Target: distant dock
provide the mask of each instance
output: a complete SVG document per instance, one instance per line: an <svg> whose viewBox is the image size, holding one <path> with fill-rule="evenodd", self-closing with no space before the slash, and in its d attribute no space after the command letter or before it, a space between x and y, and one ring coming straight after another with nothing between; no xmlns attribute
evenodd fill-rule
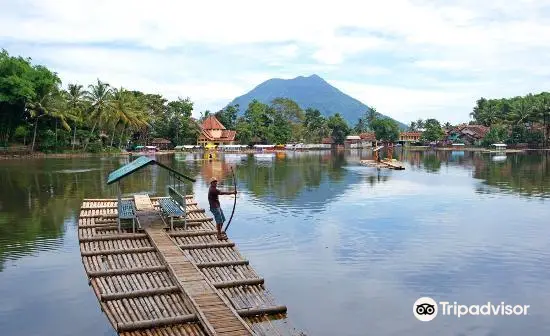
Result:
<svg viewBox="0 0 550 336"><path fill-rule="evenodd" d="M134 204L138 224L136 229L125 227L119 231L117 223L119 205L117 199L84 199L81 207L78 230L82 261L88 278L103 311L118 334L123 336L178 335L305 335L291 327L286 317L287 307L278 304L264 286L264 279L258 276L247 260L236 250L235 243L229 240L217 240L214 222L197 205L192 195L185 195L186 229L176 223L172 230L161 217L159 201L169 197L150 197L146 195L135 195L131 198L121 198L120 202L130 202Z"/></svg>

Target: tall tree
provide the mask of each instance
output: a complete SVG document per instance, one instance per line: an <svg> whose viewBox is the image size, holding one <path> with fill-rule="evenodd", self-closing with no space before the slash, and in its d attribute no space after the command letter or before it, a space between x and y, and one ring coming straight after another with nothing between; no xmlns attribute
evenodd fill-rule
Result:
<svg viewBox="0 0 550 336"><path fill-rule="evenodd" d="M347 135L350 133L350 129L346 121L342 117L338 112L336 114L329 117L327 123L328 128L331 130L331 134L336 144L343 144L345 140Z"/></svg>
<svg viewBox="0 0 550 336"><path fill-rule="evenodd" d="M372 126L375 120L380 116L375 107L370 107L365 113L365 118L364 118L367 124L367 129L372 130L374 130L373 126Z"/></svg>
<svg viewBox="0 0 550 336"><path fill-rule="evenodd" d="M97 125L101 123L107 116L111 109L111 105L110 105L112 94L112 90L109 84L101 81L98 79L96 85L90 84L88 90L85 95L85 97L91 105L90 115L89 116L92 121L94 119L92 129L84 147L85 151L89 143Z"/></svg>
<svg viewBox="0 0 550 336"><path fill-rule="evenodd" d="M425 128L424 132L422 133L421 140L429 142L437 141L442 139L444 135L444 132L439 122L435 119L427 119L424 124L424 128Z"/></svg>
<svg viewBox="0 0 550 336"><path fill-rule="evenodd" d="M367 131L367 126L363 118L359 118L357 124L354 126L353 131L358 134L359 134L363 133Z"/></svg>
<svg viewBox="0 0 550 336"><path fill-rule="evenodd" d="M234 130L236 126L236 122L239 109L239 105L237 104L235 105L230 105L219 111L215 114L216 117L227 129Z"/></svg>
<svg viewBox="0 0 550 336"><path fill-rule="evenodd" d="M302 140L304 130L303 123L305 119L305 115L304 112L298 104L294 101L290 99L286 98L277 98L272 101L270 106L273 111L278 117L288 121L291 135L288 141L293 140L291 141L297 142ZM279 123L283 122L280 119Z"/></svg>
<svg viewBox="0 0 550 336"><path fill-rule="evenodd" d="M26 103L26 108L30 116L34 123L34 130L33 139L31 147L31 151L34 151L39 120L44 117L49 115L49 116L63 120L64 126L66 126L70 129L66 123L64 115L60 110L60 102L61 94L59 88L61 81L57 75L45 67L41 66L35 66L34 71L30 73L32 81L34 84L34 96Z"/></svg>
<svg viewBox="0 0 550 336"><path fill-rule="evenodd" d="M331 129L327 126L327 121L322 114L321 116L320 110L309 108L305 110L304 126L305 136L304 136L306 141L312 143L320 143L323 138L331 134Z"/></svg>
<svg viewBox="0 0 550 336"><path fill-rule="evenodd" d="M76 141L76 132L78 127L78 123L82 121L83 111L85 107L84 99L85 93L82 85L69 83L65 95L67 103L67 107L70 112L74 117L74 127L73 134L72 149L74 150L75 145Z"/></svg>
<svg viewBox="0 0 550 336"><path fill-rule="evenodd" d="M387 118L381 118L375 120L372 125L374 131L377 139L386 142L391 143L396 142L399 138L400 131L399 130L399 126L394 120Z"/></svg>

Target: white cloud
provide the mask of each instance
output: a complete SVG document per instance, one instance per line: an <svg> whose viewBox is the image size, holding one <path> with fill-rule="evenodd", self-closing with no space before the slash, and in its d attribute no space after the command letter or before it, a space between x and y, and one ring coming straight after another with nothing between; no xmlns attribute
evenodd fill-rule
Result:
<svg viewBox="0 0 550 336"><path fill-rule="evenodd" d="M153 4L133 1L27 0L23 1L2 1L0 16L0 43L38 59L66 76L65 81L84 81L96 77L131 88L159 91L168 96L177 95L191 96L198 108L215 110L236 96L244 93L264 80L273 77L293 77L317 72L330 82L344 85L339 88L370 105L379 106L382 111L404 122L431 114L439 118L462 121L467 118L472 105L479 96L500 96L525 94L530 91L539 91L548 86L550 46L546 43L550 32L550 0L490 0L481 2L474 0L452 0L443 4L428 0L362 1L342 0L337 3L283 0L268 8L252 0L185 2L158 0ZM376 76L377 82L369 81L369 76ZM348 28L354 33L341 33Z"/></svg>

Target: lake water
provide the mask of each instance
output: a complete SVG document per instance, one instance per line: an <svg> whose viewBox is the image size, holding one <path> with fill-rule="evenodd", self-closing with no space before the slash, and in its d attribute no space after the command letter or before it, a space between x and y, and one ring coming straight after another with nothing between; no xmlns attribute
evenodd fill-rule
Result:
<svg viewBox="0 0 550 336"><path fill-rule="evenodd" d="M370 152L360 152L308 152L262 157L217 154L216 161L204 161L202 154L159 155L157 159L198 180L187 191L194 192L201 207L207 208L207 183L213 175L222 180L222 187L232 187L231 166L235 169L239 193L234 218L228 233L280 303L288 306L291 324L310 335L550 335L550 152L511 154L501 157L488 153L456 152L396 152L407 165L404 171L377 170L359 165L359 158L370 158ZM116 195L116 189L104 183L109 172L128 162L128 157L95 157L68 159L0 160L0 335L115 335L87 281L79 253L77 233L77 218L81 201L85 197L98 198ZM494 303L530 305L527 316L444 316L440 313L432 322L420 322L413 316L413 303L421 296L468 305ZM123 192L147 191L151 194L166 195L167 175L157 167L148 167L123 183ZM232 196L222 196L222 205L228 218L233 204Z"/></svg>

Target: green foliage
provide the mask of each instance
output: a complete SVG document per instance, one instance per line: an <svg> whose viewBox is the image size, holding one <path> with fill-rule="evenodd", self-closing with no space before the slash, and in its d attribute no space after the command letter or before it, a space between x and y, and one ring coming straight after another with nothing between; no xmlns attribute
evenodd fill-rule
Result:
<svg viewBox="0 0 550 336"><path fill-rule="evenodd" d="M542 131L533 131L526 134L526 142L530 144L542 144L544 140L544 135Z"/></svg>
<svg viewBox="0 0 550 336"><path fill-rule="evenodd" d="M528 131L526 127L522 125L516 125L511 128L510 136L506 139L506 143L510 144L514 144L523 143L527 142L527 137Z"/></svg>
<svg viewBox="0 0 550 336"><path fill-rule="evenodd" d="M445 134L439 122L435 119L427 119L424 123L424 131L422 134L421 139L422 141L431 142L441 140Z"/></svg>
<svg viewBox="0 0 550 336"><path fill-rule="evenodd" d="M219 111L215 114L216 118L228 129L234 130L236 126L237 117L239 110L239 105L230 105L225 108Z"/></svg>
<svg viewBox="0 0 550 336"><path fill-rule="evenodd" d="M147 144L152 136L164 137L176 144L183 143L195 143L199 134L199 127L191 118L193 104L189 98L169 102L160 95L112 88L109 84L98 79L96 83L87 86L87 91L79 83L69 83L66 90L61 89L61 81L57 75L44 66L31 64L31 60L18 57L13 57L3 50L0 54L0 142L5 144L14 140L31 144L31 149L35 148L36 143L41 150L54 151L62 151L67 147L74 149L77 144L83 145L84 150L98 152L125 147L128 141ZM98 142L101 135L103 141Z"/></svg>
<svg viewBox="0 0 550 336"><path fill-rule="evenodd" d="M364 120L363 118L359 118L357 124L354 126L353 131L358 134L363 133L367 131L367 125Z"/></svg>
<svg viewBox="0 0 550 336"><path fill-rule="evenodd" d="M305 116L303 124L305 133L304 136L305 141L311 143L320 143L323 138L329 136L331 132L330 128L328 126L327 121L321 114L319 110L309 108L305 110Z"/></svg>
<svg viewBox="0 0 550 336"><path fill-rule="evenodd" d="M102 143L98 141L93 141L95 142L90 143L87 149L90 153L98 153L102 152L103 148L103 147Z"/></svg>
<svg viewBox="0 0 550 336"><path fill-rule="evenodd" d="M29 128L27 125L20 125L15 129L14 136L17 140L23 142L25 138L29 136L30 133Z"/></svg>
<svg viewBox="0 0 550 336"><path fill-rule="evenodd" d="M390 119L376 119L372 122L371 126L375 133L377 139L386 142L396 142L399 138L400 133L399 126L394 120Z"/></svg>
<svg viewBox="0 0 550 336"><path fill-rule="evenodd" d="M496 125L492 127L491 127L489 131L485 136L482 141L482 145L486 147L488 147L495 143L500 143L507 139L507 132L506 127Z"/></svg>
<svg viewBox="0 0 550 336"><path fill-rule="evenodd" d="M273 144L285 144L291 142L299 142L320 143L323 138L332 135L337 143L343 143L346 137L351 131L347 123L339 113L335 114L327 119L322 116L319 110L308 109L304 112L296 103L291 100L284 98L278 98L273 100L271 105L267 105L256 100L252 101L242 117L238 118L236 123L237 139L241 144L248 144L257 142Z"/></svg>
<svg viewBox="0 0 550 336"><path fill-rule="evenodd" d="M327 126L331 131L331 135L333 138L335 143L339 144L343 144L346 138L346 136L350 134L351 130L346 122L338 112L336 114L328 118Z"/></svg>
<svg viewBox="0 0 550 336"><path fill-rule="evenodd" d="M529 94L525 96L519 96L507 99L492 99L480 98L476 103L470 115L473 119L472 124L481 124L487 126L502 125L508 128L511 135L508 141L512 143L527 142L527 137L532 133L538 132L533 129L533 125L537 124L541 125L543 130L540 135L535 135L529 138L533 141L539 141L547 145L550 134L550 93L546 92L537 94ZM524 130L520 127L525 127L525 134L523 134Z"/></svg>

